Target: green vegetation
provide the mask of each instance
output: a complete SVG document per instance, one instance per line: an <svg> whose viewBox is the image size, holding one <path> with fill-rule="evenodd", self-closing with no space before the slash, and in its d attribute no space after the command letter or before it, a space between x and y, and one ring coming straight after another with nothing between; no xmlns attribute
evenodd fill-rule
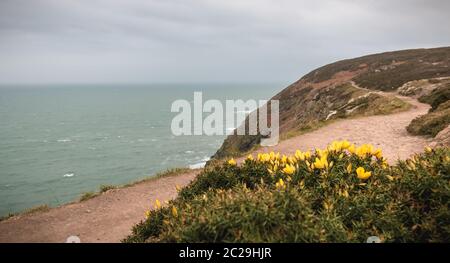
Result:
<svg viewBox="0 0 450 263"><path fill-rule="evenodd" d="M424 115L418 117L411 122L407 127L407 131L415 135L429 135L435 137L436 135L450 124L450 99L446 102L441 104L434 110Z"/></svg>
<svg viewBox="0 0 450 263"><path fill-rule="evenodd" d="M117 187L118 186L110 185L101 185L100 188L100 193L103 193L108 191L109 190L116 189Z"/></svg>
<svg viewBox="0 0 450 263"><path fill-rule="evenodd" d="M80 196L79 201L81 202L86 201L95 197L99 195L100 193L91 192L88 192L84 193Z"/></svg>
<svg viewBox="0 0 450 263"><path fill-rule="evenodd" d="M44 204L45 205L39 205L28 209L22 212L16 213L11 213L7 215L0 218L0 221L2 221L10 218L15 216L22 215L30 215L39 212L45 212L50 210L50 208L48 205Z"/></svg>
<svg viewBox="0 0 450 263"><path fill-rule="evenodd" d="M346 71L351 72L355 72L359 71L357 75L354 79L356 83L363 87L379 90L393 90L410 81L437 77L450 76L450 48L445 47L443 48L404 50L370 55L352 59L343 60L324 66L313 71L303 77L302 80L309 82L317 83L332 79L337 73Z"/></svg>
<svg viewBox="0 0 450 263"><path fill-rule="evenodd" d="M326 149L310 153L297 152L294 156L287 157L272 153L249 157L239 167L234 160L206 169L190 185L180 190L178 198L161 207L158 203L156 209L148 212L148 218L134 227L132 233L124 242L365 242L369 236L379 236L383 242L450 242L450 148L433 149L392 166L387 164L380 151L367 144L357 148L346 141L335 142Z"/></svg>
<svg viewBox="0 0 450 263"><path fill-rule="evenodd" d="M413 80L426 79L450 75L450 70L448 66L450 65L450 48L436 48L432 49L406 50L402 51L385 53L364 57L362 58L368 58L368 69L364 72L360 74L353 80L361 86L372 89L381 90L394 90L406 83Z"/></svg>
<svg viewBox="0 0 450 263"><path fill-rule="evenodd" d="M375 94L370 94L370 95L354 102L354 111L350 114L348 113L342 117L353 116L362 116L381 115L385 115L403 111L410 109L411 105L400 99L394 96L386 96Z"/></svg>
<svg viewBox="0 0 450 263"><path fill-rule="evenodd" d="M447 127L450 123L450 83L449 79L437 84L439 85L429 93L418 98L420 102L426 103L431 105L431 109L426 115L420 116L415 119L408 125L407 129L411 134L418 135L428 135L434 137L441 131Z"/></svg>
<svg viewBox="0 0 450 263"><path fill-rule="evenodd" d="M39 212L45 212L51 209L50 208L48 205L44 204L45 205L39 205L26 210L21 214L33 214Z"/></svg>
<svg viewBox="0 0 450 263"><path fill-rule="evenodd" d="M425 103L426 103L432 106L431 111L435 111L441 104L450 100L450 81L448 81L444 84L439 86L431 92L428 94L420 97L419 100L420 102Z"/></svg>

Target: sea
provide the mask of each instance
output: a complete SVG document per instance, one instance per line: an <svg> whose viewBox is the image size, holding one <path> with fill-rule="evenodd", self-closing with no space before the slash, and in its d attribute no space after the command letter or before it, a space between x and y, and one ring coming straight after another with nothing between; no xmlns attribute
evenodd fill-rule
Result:
<svg viewBox="0 0 450 263"><path fill-rule="evenodd" d="M171 105L175 100L182 99L193 103L194 91L203 92L203 101L214 99L223 101L231 99L254 100L269 99L284 88L285 84L279 83L247 84L166 84L62 85L0 85L0 216L18 212L39 205L57 206L78 199L82 193L97 191L101 185L121 185L153 176L157 173L171 168L188 167L192 168L201 167L212 156L222 143L227 135L216 135L174 136L171 130L171 122L178 112L171 112ZM229 131L235 127L224 127Z"/></svg>

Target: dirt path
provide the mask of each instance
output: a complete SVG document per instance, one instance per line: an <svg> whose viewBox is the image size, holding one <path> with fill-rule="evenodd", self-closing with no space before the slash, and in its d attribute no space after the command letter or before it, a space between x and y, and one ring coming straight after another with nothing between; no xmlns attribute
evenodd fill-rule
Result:
<svg viewBox="0 0 450 263"><path fill-rule="evenodd" d="M65 242L67 238L72 235L78 236L82 242L119 242L130 233L132 226L144 218L144 212L152 206L155 199L166 201L176 196L176 185L185 186L198 174L199 170L195 170L176 176L162 178L142 183L126 188L111 190L100 196L84 202L69 204L40 213L19 216L0 222L0 242ZM346 139L357 144L370 143L383 149L384 154L392 164L399 158L404 159L416 152L420 152L431 141L422 137L412 136L408 134L405 128L412 119L427 112L430 107L408 97L396 96L413 105L412 109L404 112L388 115L373 116L354 119L339 120L313 132L295 137L281 142L278 146L260 148L257 152L277 151L288 154L294 153L296 149L305 150L324 147L334 140Z"/></svg>
<svg viewBox="0 0 450 263"><path fill-rule="evenodd" d="M68 237L74 235L78 236L82 242L118 242L132 232L131 227L146 217L143 213L154 205L155 199L159 199L162 202L174 198L176 194L176 185L183 186L188 184L198 174L199 170L193 170L180 175L165 177L141 183L130 187L110 190L95 198L82 202L64 205L46 212L38 212L34 214L17 216L4 221L0 222L0 242L65 242Z"/></svg>
<svg viewBox="0 0 450 263"><path fill-rule="evenodd" d="M353 83L352 84L357 88L383 95L393 95L409 103L413 106L410 110L403 112L387 115L381 115L339 120L323 127L315 131L282 141L278 145L270 147L262 147L255 152L264 152L273 151L288 154L293 154L296 149L304 151L316 148L324 148L331 142L335 140L347 140L358 145L366 143L370 143L377 147L381 147L385 156L390 163L394 163L398 159L405 159L414 153L422 152L425 146L430 144L431 140L424 137L417 136L413 136L407 133L406 128L413 119L428 112L430 106L419 102L415 99L408 97L401 96L397 94L378 91L372 91L359 87Z"/></svg>

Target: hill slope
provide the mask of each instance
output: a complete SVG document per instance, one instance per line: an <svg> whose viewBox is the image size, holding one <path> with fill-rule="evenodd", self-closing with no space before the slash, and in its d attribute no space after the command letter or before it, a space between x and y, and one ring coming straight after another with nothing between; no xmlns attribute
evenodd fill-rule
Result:
<svg viewBox="0 0 450 263"><path fill-rule="evenodd" d="M443 78L450 76L450 47L408 50L377 54L351 59L339 61L319 68L309 73L272 98L280 101L280 132L282 140L317 128L329 123L335 119L392 113L406 110L411 106L393 96L382 96L376 92L370 92L370 90L394 92L399 88L411 82L424 79ZM237 155L252 149L260 142L261 136L242 136L230 135L213 157L217 159ZM420 94L425 97L431 90L424 89L425 94ZM445 129L448 119L444 119L445 123L440 125Z"/></svg>

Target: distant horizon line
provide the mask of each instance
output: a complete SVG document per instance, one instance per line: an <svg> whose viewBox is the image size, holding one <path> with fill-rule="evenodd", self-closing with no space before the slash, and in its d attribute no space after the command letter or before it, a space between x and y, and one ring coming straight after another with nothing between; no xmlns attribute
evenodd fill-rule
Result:
<svg viewBox="0 0 450 263"><path fill-rule="evenodd" d="M0 86L50 86L63 85L67 86L74 85L72 86L91 85L149 85L166 85L189 84L196 85L225 84L223 85L232 84L277 84L291 82L287 81L216 81L192 82L188 81L184 82L180 82L175 82L85 82L75 83L63 82L41 83L0 83Z"/></svg>

